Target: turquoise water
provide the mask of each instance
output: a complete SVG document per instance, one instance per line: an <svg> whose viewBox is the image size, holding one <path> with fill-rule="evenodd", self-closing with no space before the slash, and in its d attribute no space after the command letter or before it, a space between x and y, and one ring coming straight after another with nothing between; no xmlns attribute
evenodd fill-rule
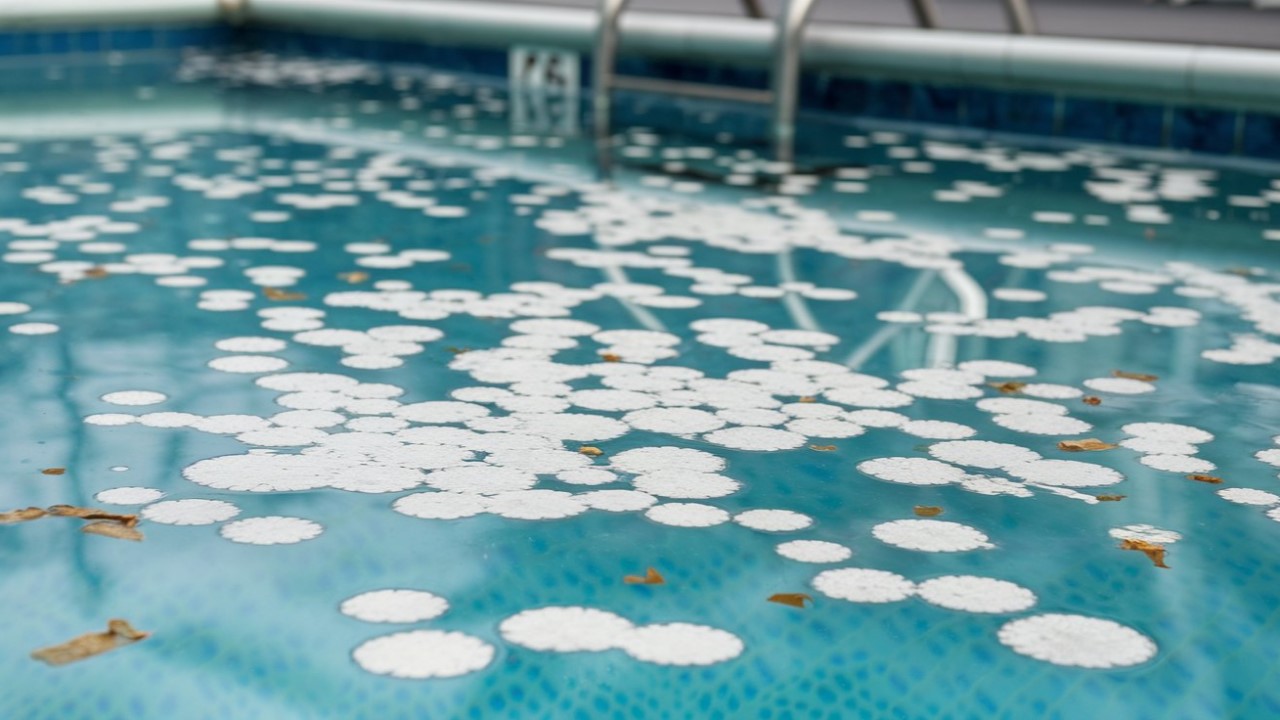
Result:
<svg viewBox="0 0 1280 720"><path fill-rule="evenodd" d="M343 63L213 65L189 58L182 64L67 68L33 83L29 69L10 69L0 145L0 299L4 324L51 333L0 333L2 507L87 504L143 514L140 544L81 533L60 517L0 527L0 605L9 619L0 717L752 717L1267 718L1278 714L1274 502L1261 495L1219 497L1224 488L1276 489L1276 257L1269 206L1280 192L1271 166L1211 166L1208 161L832 122L806 132L803 162L826 170L787 180L751 156L753 123L719 108L634 105L620 115L657 130L621 133L612 184L595 178L589 142L510 129L506 93L472 78ZM957 575L1006 580L1034 594L1034 605L988 613L948 609L915 593L918 583ZM54 669L28 658L31 651L102 627L115 616L154 634L143 643ZM349 597L398 587L447 599L448 611L409 623L366 622L339 610ZM1006 444L968 451L965 472L1006 480L994 489L928 465L894 476L866 460L929 457L941 435ZM1003 425L978 400L1007 397L985 384L1012 379L1042 384L1032 432ZM518 613L554 606L590 607L631 621L592 630L543 614L543 644L499 627ZM1001 627L1052 613L1115 621L1104 634L1000 641ZM1059 439L1124 440L1138 421L1194 426L1215 436L1175 449L1186 428L1157 428L1146 451L1059 452ZM152 487L170 500L223 500L239 512L198 526L191 506L110 505L94 496L115 487ZM432 520L392 509L397 499L448 489L484 513ZM1160 570L1109 533L1136 524L1159 528L1170 568ZM799 563L775 548L795 540L824 540L852 551L847 560ZM728 519L758 508L802 513L808 526L775 532ZM1078 463L1064 477L999 459L1011 446ZM278 515L319 524L319 536L271 546L299 526L276 523L255 536L237 521ZM694 407L661 433L615 407ZM896 574L841 591L814 578L848 567ZM747 319L787 333L756 341L697 321ZM707 455L651 454L668 475L645 478L631 449L689 447ZM894 535L917 506L939 506L948 525ZM410 637L408 652L373 653L365 642L412 630L463 633ZM969 609L992 609L1023 596L986 585ZM598 487L556 475L581 465L616 473ZM120 405L101 398L123 390L163 393L156 405ZM1119 370L1160 376L1149 386L1090 382ZM1014 363L973 376L939 371L982 359ZM601 489L641 510L586 509ZM690 528L651 508L695 502ZM803 611L765 601L774 592L813 595ZM477 493L487 481L565 495ZM582 329L518 323L546 315L592 324ZM661 587L622 583L651 566L667 578ZM839 426L791 425L791 415L830 414ZM461 483L423 468L481 467ZM649 642L633 627L689 623ZM711 455L725 463L713 477L689 472ZM458 394L472 404L403 409ZM91 100L102 111L85 118L65 110ZM1225 479L1217 486L1184 478L1202 470ZM595 330L646 330L633 338L592 335ZM290 476L280 456L311 458ZM909 393L839 392L878 384ZM772 433L716 435L728 428L756 426ZM262 286L305 296L270 300ZM324 327L361 335L306 335Z"/></svg>

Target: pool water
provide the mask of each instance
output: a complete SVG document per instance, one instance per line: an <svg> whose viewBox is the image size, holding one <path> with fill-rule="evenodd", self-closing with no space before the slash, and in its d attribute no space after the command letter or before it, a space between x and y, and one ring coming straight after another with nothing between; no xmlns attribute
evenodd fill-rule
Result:
<svg viewBox="0 0 1280 720"><path fill-rule="evenodd" d="M599 178L590 141L510 128L506 91L479 77L350 61L190 55L158 62L7 70L0 138L0 274L3 509L64 503L141 513L141 543L81 533L64 517L0 526L0 604L7 619L0 716L18 718L762 717L1263 718L1279 715L1276 538L1280 536L1277 234L1280 176L1275 167L810 117L797 174L764 160L757 118L728 107L625 99L610 177ZM118 616L153 636L65 668L36 663L30 652L105 626ZM1065 453L1058 441L1091 437L1118 447ZM1163 546L1165 569L1123 541ZM811 595L802 609L767 600L776 593ZM654 567L664 585L626 583Z"/></svg>

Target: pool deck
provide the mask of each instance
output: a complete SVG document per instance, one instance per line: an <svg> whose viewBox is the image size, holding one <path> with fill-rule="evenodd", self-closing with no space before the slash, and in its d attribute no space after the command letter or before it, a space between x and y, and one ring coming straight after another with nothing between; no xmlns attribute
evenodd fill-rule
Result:
<svg viewBox="0 0 1280 720"><path fill-rule="evenodd" d="M1042 34L1060 36L1172 42L1280 49L1280 9L1260 10L1241 4L1199 3L1181 6L1135 0L1035 0L1030 3ZM818 4L813 18L816 23L853 23L894 26L915 26L907 0L829 0ZM947 0L936 3L943 27L952 30L1001 31L1006 27L1001 2L997 0ZM633 0L635 10L741 15L740 0ZM553 6L594 7L599 0L507 0L512 2ZM761 4L771 13L781 4L779 0L761 0Z"/></svg>

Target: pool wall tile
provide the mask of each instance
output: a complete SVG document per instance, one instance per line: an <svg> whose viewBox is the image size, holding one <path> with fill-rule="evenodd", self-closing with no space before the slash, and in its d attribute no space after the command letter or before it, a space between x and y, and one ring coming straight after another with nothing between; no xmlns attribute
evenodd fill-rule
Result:
<svg viewBox="0 0 1280 720"><path fill-rule="evenodd" d="M1109 139L1123 144L1160 147L1166 144L1168 136L1166 125L1166 107L1122 102L1112 104L1111 121L1112 135Z"/></svg>
<svg viewBox="0 0 1280 720"><path fill-rule="evenodd" d="M963 115L962 105L963 93L961 88L930 85L916 85L911 88L912 96L911 103L913 119L922 122L949 124L959 124Z"/></svg>
<svg viewBox="0 0 1280 720"><path fill-rule="evenodd" d="M1052 94L1021 92L997 93L995 100L995 112L993 129L1010 132L1050 135L1054 134L1056 99Z"/></svg>
<svg viewBox="0 0 1280 720"><path fill-rule="evenodd" d="M0 57L60 55L78 53L127 52L194 47L217 48L225 46L231 29L218 25L193 26L118 27L110 28L91 27L83 28L67 28L0 32Z"/></svg>
<svg viewBox="0 0 1280 720"><path fill-rule="evenodd" d="M1240 153L1247 157L1271 159L1280 159L1280 117L1276 116L1246 113L1242 128Z"/></svg>
<svg viewBox="0 0 1280 720"><path fill-rule="evenodd" d="M1170 130L1169 145L1174 148L1217 154L1229 154L1235 151L1239 113L1206 109L1189 108L1180 110L1172 114Z"/></svg>
<svg viewBox="0 0 1280 720"><path fill-rule="evenodd" d="M908 83L896 81L881 80L872 82L870 86L867 101L867 114L878 118L906 120L911 118L912 102L912 86Z"/></svg>
<svg viewBox="0 0 1280 720"><path fill-rule="evenodd" d="M1106 141L1111 140L1111 119L1115 103L1107 100L1068 97L1063 99L1062 116L1059 131L1063 136L1085 140Z"/></svg>

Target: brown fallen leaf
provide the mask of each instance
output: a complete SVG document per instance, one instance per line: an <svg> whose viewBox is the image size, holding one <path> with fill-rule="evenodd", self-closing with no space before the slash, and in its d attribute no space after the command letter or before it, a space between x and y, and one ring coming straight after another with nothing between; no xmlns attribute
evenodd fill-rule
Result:
<svg viewBox="0 0 1280 720"><path fill-rule="evenodd" d="M930 506L916 505L913 509L915 515L922 517L932 517L940 515L944 512L943 508L938 506Z"/></svg>
<svg viewBox="0 0 1280 720"><path fill-rule="evenodd" d="M1097 495L1095 496L1099 501L1104 502L1116 502L1121 500L1125 498L1125 495L1107 494L1102 495Z"/></svg>
<svg viewBox="0 0 1280 720"><path fill-rule="evenodd" d="M54 505L46 509L50 515L65 517L72 517L89 520L108 520L117 522L129 527L135 527L138 523L138 516L133 514L121 514L99 509L67 505Z"/></svg>
<svg viewBox="0 0 1280 720"><path fill-rule="evenodd" d="M798 398L798 402L803 403L816 403L816 398L812 396L802 396Z"/></svg>
<svg viewBox="0 0 1280 720"><path fill-rule="evenodd" d="M1081 400L1086 404L1092 406L1096 406L1101 404L1102 402L1101 398L1094 396L1084 396Z"/></svg>
<svg viewBox="0 0 1280 720"><path fill-rule="evenodd" d="M603 455L604 451L597 447L584 445L585 446L580 446L577 452L590 457L598 457Z"/></svg>
<svg viewBox="0 0 1280 720"><path fill-rule="evenodd" d="M445 349L452 354L457 355L464 354L470 351L470 348L465 348L453 346L449 346Z"/></svg>
<svg viewBox="0 0 1280 720"><path fill-rule="evenodd" d="M1113 449L1117 447L1117 445L1105 442L1095 438L1087 438L1078 440L1067 440L1059 441L1057 445L1059 450L1067 452L1098 451Z"/></svg>
<svg viewBox="0 0 1280 720"><path fill-rule="evenodd" d="M9 524L28 521L38 519L48 514L44 509L36 507L23 508L5 512L0 512L0 524Z"/></svg>
<svg viewBox="0 0 1280 720"><path fill-rule="evenodd" d="M41 470L41 474L55 476L61 475L65 474L66 470L64 467L51 467L49 468L45 468Z"/></svg>
<svg viewBox="0 0 1280 720"><path fill-rule="evenodd" d="M1005 381L1003 382L993 382L987 383L987 385L1002 393L1009 394L1020 393L1028 383L1017 381Z"/></svg>
<svg viewBox="0 0 1280 720"><path fill-rule="evenodd" d="M830 452L836 450L836 445L819 445L811 444L808 445L809 449L816 451L823 452Z"/></svg>
<svg viewBox="0 0 1280 720"><path fill-rule="evenodd" d="M1223 482L1222 478L1212 475L1195 473L1197 474L1190 474L1186 475L1187 478L1194 481L1211 484L1219 484Z"/></svg>
<svg viewBox="0 0 1280 720"><path fill-rule="evenodd" d="M359 271L350 271L352 272L339 273L338 278L350 284L357 284L365 282L369 279L369 275L367 272Z"/></svg>
<svg viewBox="0 0 1280 720"><path fill-rule="evenodd" d="M1166 552L1164 546L1146 541L1135 539L1126 539L1121 541L1120 549L1127 550L1134 550L1144 553L1153 563L1156 567L1167 569L1170 567L1164 562Z"/></svg>
<svg viewBox="0 0 1280 720"><path fill-rule="evenodd" d="M264 287L263 292L266 298L273 301L296 301L305 300L307 296L303 293L282 290L277 288Z"/></svg>
<svg viewBox="0 0 1280 720"><path fill-rule="evenodd" d="M644 576L630 575L624 576L623 580L625 584L661 585L666 583L664 577L655 569L650 566Z"/></svg>
<svg viewBox="0 0 1280 720"><path fill-rule="evenodd" d="M604 362L621 362L623 358L619 355L614 353L602 353L601 357Z"/></svg>
<svg viewBox="0 0 1280 720"><path fill-rule="evenodd" d="M135 541L141 541L145 538L142 533L135 528L113 520L97 520L82 526L81 531L90 534L96 534L112 538Z"/></svg>
<svg viewBox="0 0 1280 720"><path fill-rule="evenodd" d="M134 643L149 637L150 633L138 631L123 619L111 619L108 624L108 631L99 633L87 633L64 643L39 649L31 653L32 658L54 666L58 666L78 661Z"/></svg>
<svg viewBox="0 0 1280 720"><path fill-rule="evenodd" d="M1153 374L1129 372L1121 370L1113 370L1112 374L1114 377L1141 381L1146 382L1154 382L1158 380L1158 376Z"/></svg>
<svg viewBox="0 0 1280 720"><path fill-rule="evenodd" d="M106 269L100 266L96 266L85 270L82 277L93 279L99 279L107 277L109 273Z"/></svg>
<svg viewBox="0 0 1280 720"><path fill-rule="evenodd" d="M813 600L810 595L803 593L776 593L767 598L766 601L803 609L807 600L811 605Z"/></svg>

